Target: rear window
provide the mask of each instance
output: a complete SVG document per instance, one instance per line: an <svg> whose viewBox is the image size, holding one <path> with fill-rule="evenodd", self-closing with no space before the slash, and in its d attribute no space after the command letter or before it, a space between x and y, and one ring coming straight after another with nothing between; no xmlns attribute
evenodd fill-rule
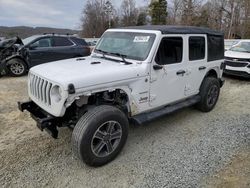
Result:
<svg viewBox="0 0 250 188"><path fill-rule="evenodd" d="M87 46L88 45L86 41L83 39L78 38L74 37L70 38L72 41L78 45Z"/></svg>
<svg viewBox="0 0 250 188"><path fill-rule="evenodd" d="M224 59L224 37L222 36L208 35L208 61L212 61L217 60Z"/></svg>
<svg viewBox="0 0 250 188"><path fill-rule="evenodd" d="M59 47L62 46L72 46L73 44L68 38L62 37L54 37L53 40L53 46Z"/></svg>
<svg viewBox="0 0 250 188"><path fill-rule="evenodd" d="M204 59L205 57L205 38L203 37L189 37L189 60L191 61Z"/></svg>

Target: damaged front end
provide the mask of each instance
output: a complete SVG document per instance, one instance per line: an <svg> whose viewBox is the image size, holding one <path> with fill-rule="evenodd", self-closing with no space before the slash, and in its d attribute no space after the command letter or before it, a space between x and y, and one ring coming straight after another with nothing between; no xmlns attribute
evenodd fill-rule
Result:
<svg viewBox="0 0 250 188"><path fill-rule="evenodd" d="M18 37L14 37L14 38L4 40L0 42L0 75L3 75L8 73L8 68L7 70L8 62L9 60L15 57L16 57L25 58L23 57L22 57L22 53L20 53L20 50L24 48L22 48L23 44L22 40Z"/></svg>
<svg viewBox="0 0 250 188"><path fill-rule="evenodd" d="M46 130L53 138L57 138L58 136L58 132L57 127L61 127L62 125L62 118L58 118L53 116L49 114L43 110L37 105L32 101L27 101L29 102L22 102L24 103L18 102L18 106L19 110L23 112L24 110L28 110L26 111L30 112L32 118L36 121L37 125L37 126L41 131Z"/></svg>

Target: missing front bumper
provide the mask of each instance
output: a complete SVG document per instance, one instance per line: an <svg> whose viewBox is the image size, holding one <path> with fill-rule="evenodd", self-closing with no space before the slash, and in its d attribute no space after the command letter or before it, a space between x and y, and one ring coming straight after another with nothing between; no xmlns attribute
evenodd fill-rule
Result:
<svg viewBox="0 0 250 188"><path fill-rule="evenodd" d="M43 110L37 105L32 101L27 101L29 102L18 102L18 106L19 110L23 112L24 110L28 110L26 111L30 112L32 118L36 121L37 125L37 126L41 131L46 130L53 138L57 138L58 136L58 132L57 127L61 125L62 124L60 118L57 118L49 114Z"/></svg>

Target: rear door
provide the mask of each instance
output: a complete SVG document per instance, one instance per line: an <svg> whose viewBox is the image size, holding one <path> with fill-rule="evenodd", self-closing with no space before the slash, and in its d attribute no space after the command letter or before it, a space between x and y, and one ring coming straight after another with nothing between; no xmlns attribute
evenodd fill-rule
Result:
<svg viewBox="0 0 250 188"><path fill-rule="evenodd" d="M51 60L55 61L56 60L60 60L65 59L72 58L76 56L76 53L75 44L70 40L66 37L57 36L53 36L53 47L52 52L53 50L53 56Z"/></svg>
<svg viewBox="0 0 250 188"><path fill-rule="evenodd" d="M94 46L90 47L92 46L88 46L90 45L83 39L75 37L70 37L71 40L76 44L75 48L78 55L76 56L86 56L90 55L91 51L93 50Z"/></svg>
<svg viewBox="0 0 250 188"><path fill-rule="evenodd" d="M186 72L186 63L185 61L186 53L184 49L186 49L185 36L178 36L169 36L163 37L159 46L158 50L151 68L151 73L150 96L150 106L154 107L158 107L163 106L167 104L175 102L184 98L185 96L184 94L187 77Z"/></svg>
<svg viewBox="0 0 250 188"><path fill-rule="evenodd" d="M199 89L202 81L206 73L208 68L207 59L207 39L206 35L188 35L186 40L187 40L188 47L187 72L188 76L187 77L187 82L185 88L185 96L190 96L199 93Z"/></svg>

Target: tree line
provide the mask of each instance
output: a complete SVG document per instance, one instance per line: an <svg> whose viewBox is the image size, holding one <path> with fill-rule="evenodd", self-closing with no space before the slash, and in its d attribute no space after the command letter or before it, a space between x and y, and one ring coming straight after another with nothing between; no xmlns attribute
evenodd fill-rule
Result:
<svg viewBox="0 0 250 188"><path fill-rule="evenodd" d="M81 21L82 25L82 37L100 37L106 29L111 28L140 25L184 25L210 27L208 28L219 30L225 33L225 38L250 38L250 0L150 0L145 0L145 6L136 6L135 0L123 0L119 8L115 8L110 0L88 0L83 9Z"/></svg>

